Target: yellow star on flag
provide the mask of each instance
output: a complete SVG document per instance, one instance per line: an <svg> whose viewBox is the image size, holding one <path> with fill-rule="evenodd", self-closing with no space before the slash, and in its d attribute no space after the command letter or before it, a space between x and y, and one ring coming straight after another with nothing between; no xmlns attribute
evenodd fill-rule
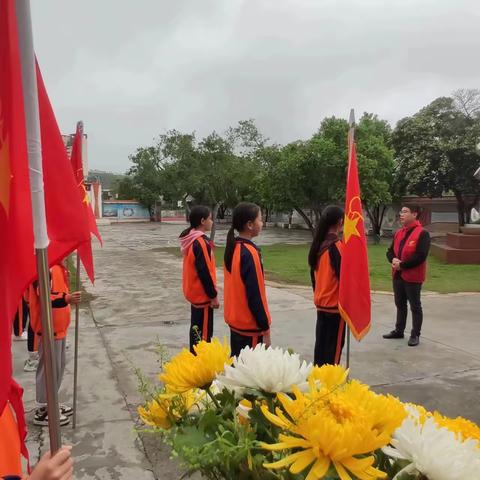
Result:
<svg viewBox="0 0 480 480"><path fill-rule="evenodd" d="M84 182L82 181L79 185L80 189L84 190L83 191L83 197L82 202L88 205L90 202L87 190L86 190Z"/></svg>
<svg viewBox="0 0 480 480"><path fill-rule="evenodd" d="M350 200L349 210L345 216L344 223L344 240L347 244L352 235L360 237L360 234L357 227L359 220L363 218L362 214L357 210L353 210L352 207L353 202L358 199L360 203L360 199L357 195Z"/></svg>

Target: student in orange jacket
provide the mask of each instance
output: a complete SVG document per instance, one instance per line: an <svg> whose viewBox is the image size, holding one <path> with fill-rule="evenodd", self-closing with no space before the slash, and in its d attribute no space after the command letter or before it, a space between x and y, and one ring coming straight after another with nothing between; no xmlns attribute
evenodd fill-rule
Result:
<svg viewBox="0 0 480 480"><path fill-rule="evenodd" d="M343 225L344 211L338 206L328 206L323 211L319 220L308 257L308 261L311 271L312 284L314 291L314 303L317 309L316 337L314 355L314 364L320 366L326 364L339 364L345 336L345 324L340 315L338 308L338 301L342 244L339 235Z"/></svg>
<svg viewBox="0 0 480 480"><path fill-rule="evenodd" d="M30 475L22 475L21 452L21 441L17 423L13 409L8 402L4 409L0 414L0 479L11 480L69 480L73 479L73 461L71 457L71 447L64 447L57 452L52 458L49 452L44 455L35 467Z"/></svg>
<svg viewBox="0 0 480 480"><path fill-rule="evenodd" d="M79 303L81 299L81 292L75 292L70 295L68 272L63 263L59 262L50 269L52 306L54 338L54 361L56 362L57 386L60 389L66 363L65 353L66 347L66 337L71 315L70 305ZM37 406L33 424L41 426L48 426L47 401L45 382L44 355L42 340L42 329L38 286L31 285L29 295L31 326L39 340L38 345L39 361L36 373L36 396ZM60 424L65 425L69 423L68 417L73 414L73 409L68 405L60 404Z"/></svg>
<svg viewBox="0 0 480 480"><path fill-rule="evenodd" d="M193 354L193 346L201 340L210 341L213 334L213 309L219 308L218 296L216 282L216 272L215 259L213 251L214 245L205 234L211 230L213 223L212 214L208 207L198 205L191 208L189 216L190 226L180 234L181 251L183 256L183 290L185 298L191 305L190 348Z"/></svg>
<svg viewBox="0 0 480 480"><path fill-rule="evenodd" d="M231 354L237 356L245 346L255 347L257 343L265 343L268 347L270 344L270 330L271 318L266 297L264 274L260 250L251 240L261 232L263 225L260 208L252 203L239 203L232 212L232 225L228 233L224 259L224 318L230 329ZM235 230L240 234L235 238Z"/></svg>

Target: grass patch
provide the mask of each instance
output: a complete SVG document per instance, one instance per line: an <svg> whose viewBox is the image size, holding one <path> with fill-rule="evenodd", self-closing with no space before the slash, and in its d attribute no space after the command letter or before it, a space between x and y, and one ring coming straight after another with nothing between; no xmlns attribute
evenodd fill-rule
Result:
<svg viewBox="0 0 480 480"><path fill-rule="evenodd" d="M73 255L69 255L66 260L66 266L69 273L70 292L77 291L76 278L76 257ZM86 304L91 302L95 298L92 294L86 290L85 286L80 279L80 287L78 290L82 292L82 297L81 304Z"/></svg>
<svg viewBox="0 0 480 480"><path fill-rule="evenodd" d="M293 245L278 244L267 246L262 246L262 256L267 279L274 281L300 285L310 285L310 279L309 268L307 264L308 245ZM465 292L480 292L480 265L455 265L443 263L431 255L428 262L427 280L424 285L424 290L446 293ZM388 244L383 243L379 245L369 245L369 257L371 286L372 290L392 291L390 268L385 255ZM215 247L215 253L217 266L221 266L223 262L224 247ZM178 247L169 247L162 250L180 256L180 251Z"/></svg>

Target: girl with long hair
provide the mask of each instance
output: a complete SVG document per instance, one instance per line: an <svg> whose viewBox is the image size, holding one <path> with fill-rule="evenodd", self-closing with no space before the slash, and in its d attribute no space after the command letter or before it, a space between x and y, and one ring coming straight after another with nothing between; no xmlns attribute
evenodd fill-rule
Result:
<svg viewBox="0 0 480 480"><path fill-rule="evenodd" d="M314 364L320 366L326 364L339 364L345 335L345 324L340 315L338 307L338 301L342 245L339 235L343 225L344 211L338 206L328 206L323 210L316 229L308 257L314 294L314 303L317 309L316 337L314 355Z"/></svg>

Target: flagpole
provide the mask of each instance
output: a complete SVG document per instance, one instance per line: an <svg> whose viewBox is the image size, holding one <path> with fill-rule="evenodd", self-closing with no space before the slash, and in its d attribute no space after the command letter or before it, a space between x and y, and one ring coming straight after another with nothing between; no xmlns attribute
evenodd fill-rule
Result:
<svg viewBox="0 0 480 480"><path fill-rule="evenodd" d="M349 162L351 157L351 151L353 144L354 140L355 126L355 118L354 109L352 108L350 112L349 121L348 144L348 156ZM346 327L347 331L347 341L346 364L347 370L350 366L350 355L351 335L351 331L348 323Z"/></svg>
<svg viewBox="0 0 480 480"><path fill-rule="evenodd" d="M77 409L77 396L78 374L78 356L79 334L79 306L78 302L75 306L75 330L74 353L74 374L73 397L73 408L72 425L72 429L76 429ZM79 291L80 289L80 256L77 249L76 258L76 290ZM77 122L77 130L80 130L82 137L81 137L83 142L83 122ZM82 156L81 160L83 166L83 147L82 150Z"/></svg>
<svg viewBox="0 0 480 480"><path fill-rule="evenodd" d="M47 408L49 423L50 451L54 454L61 446L61 439L59 419L59 409L57 385L56 366L54 359L54 341L50 291L50 276L48 260L48 247L49 241L47 233L43 182L42 157L38 98L30 5L29 0L15 0L16 8L23 90L31 191L34 237L40 297L42 329L42 347L44 356L45 378L47 397Z"/></svg>

